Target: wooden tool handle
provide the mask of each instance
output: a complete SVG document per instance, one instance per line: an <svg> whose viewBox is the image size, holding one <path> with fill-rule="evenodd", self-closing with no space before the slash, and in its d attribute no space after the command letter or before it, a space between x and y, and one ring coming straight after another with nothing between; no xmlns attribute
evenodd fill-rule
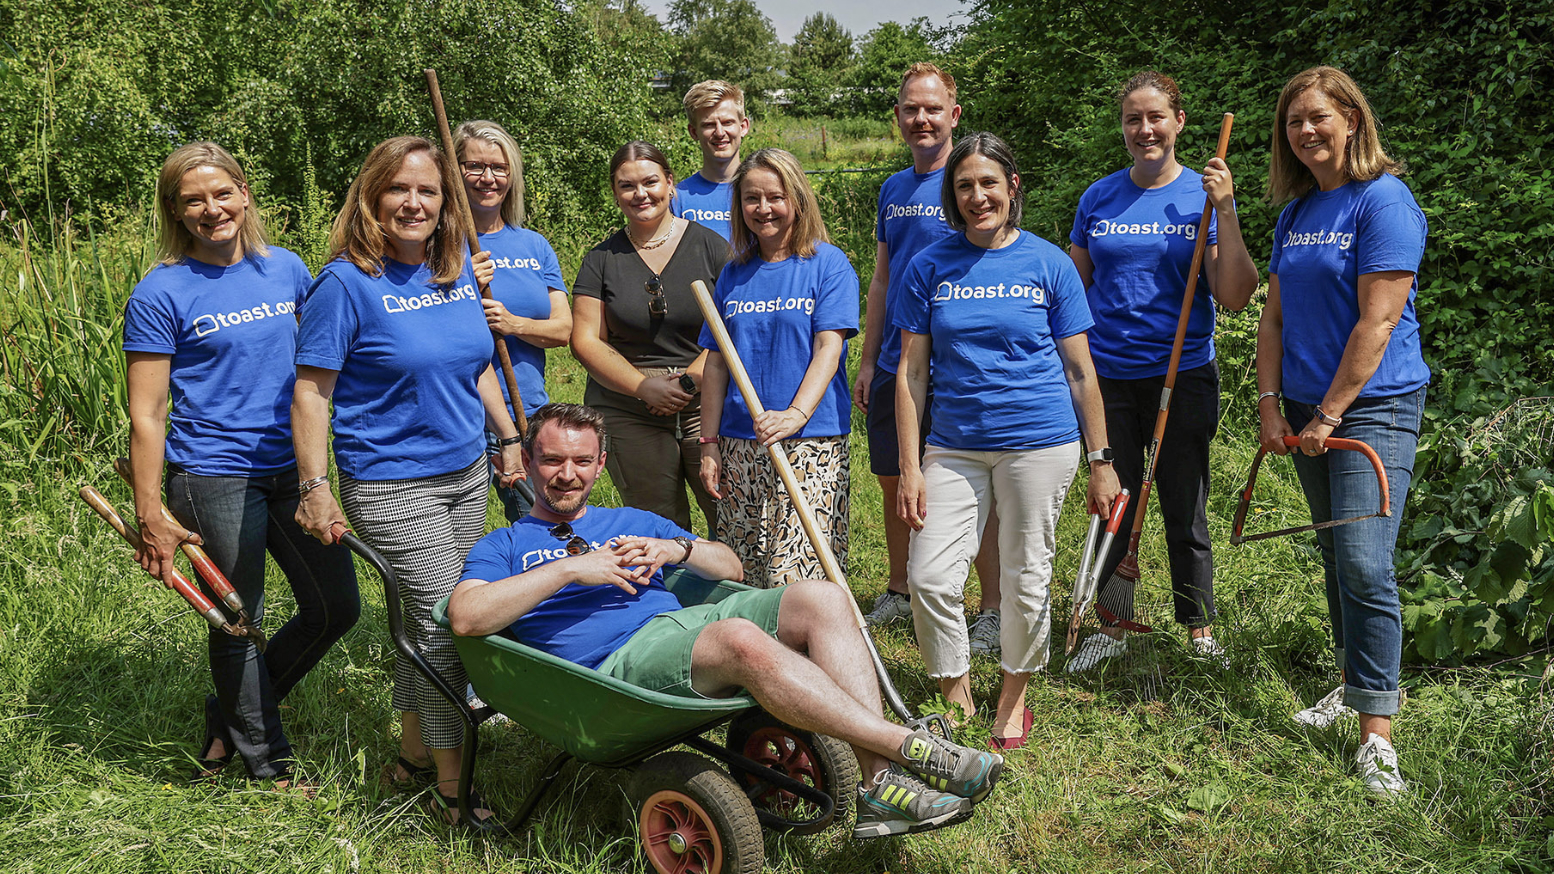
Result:
<svg viewBox="0 0 1554 874"><path fill-rule="evenodd" d="M80 497L128 543L138 551L143 543L137 529L127 523L106 499L92 486L84 486L79 491ZM214 628L226 630L228 625L223 614L197 587L174 569L170 574L172 583L165 583L178 593Z"/></svg>
<svg viewBox="0 0 1554 874"><path fill-rule="evenodd" d="M177 519L165 504L159 501L159 510L164 520L184 531L180 541L180 548L202 578L225 604L235 612L247 616L245 606L235 589L205 551L198 545L187 539L191 534L190 530ZM134 488L132 469L128 458L120 456L114 462L114 469L125 483Z"/></svg>

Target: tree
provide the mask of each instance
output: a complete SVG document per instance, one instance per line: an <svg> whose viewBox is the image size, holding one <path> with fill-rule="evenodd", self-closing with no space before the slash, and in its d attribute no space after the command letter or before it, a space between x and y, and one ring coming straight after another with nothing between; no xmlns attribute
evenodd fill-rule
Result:
<svg viewBox="0 0 1554 874"><path fill-rule="evenodd" d="M906 26L893 21L884 22L864 37L859 48L858 59L851 78L853 89L853 104L856 110L865 113L876 113L888 110L893 105L902 74L912 63L940 60L940 52L934 47L934 39L941 34L931 27L926 18L917 18Z"/></svg>
<svg viewBox="0 0 1554 874"><path fill-rule="evenodd" d="M790 52L788 91L797 112L832 114L838 105L838 87L844 83L855 57L852 35L830 13L818 12L808 17L795 36Z"/></svg>
<svg viewBox="0 0 1554 874"><path fill-rule="evenodd" d="M694 83L711 78L724 79L740 86L750 98L757 102L777 86L781 47L771 22L756 6L753 0L674 0L669 10L668 24L680 43L674 58L671 94L681 95Z"/></svg>

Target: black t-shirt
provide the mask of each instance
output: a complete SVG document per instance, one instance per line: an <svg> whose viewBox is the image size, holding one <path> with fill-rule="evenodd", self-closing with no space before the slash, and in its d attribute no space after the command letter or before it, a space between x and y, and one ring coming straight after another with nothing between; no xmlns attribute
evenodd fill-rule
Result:
<svg viewBox="0 0 1554 874"><path fill-rule="evenodd" d="M697 340L705 322L690 286L695 279L703 280L710 290L730 255L729 244L719 234L691 221L660 277L667 307L666 317L650 316L646 283L655 276L638 254L624 230L614 234L585 254L572 290L574 295L602 299L607 341L630 364L640 367L685 367L694 361L702 351Z"/></svg>

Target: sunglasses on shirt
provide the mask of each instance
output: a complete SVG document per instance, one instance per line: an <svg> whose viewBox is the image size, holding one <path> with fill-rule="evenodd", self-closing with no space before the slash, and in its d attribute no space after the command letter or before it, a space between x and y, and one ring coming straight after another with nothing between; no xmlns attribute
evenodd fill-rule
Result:
<svg viewBox="0 0 1554 874"><path fill-rule="evenodd" d="M576 534L568 522L560 522L550 528L548 532L552 537L565 542L566 553L570 556L577 556L593 551L587 540Z"/></svg>
<svg viewBox="0 0 1554 874"><path fill-rule="evenodd" d="M662 318L667 316L667 300L663 291L663 284L659 275L655 275L650 279L644 282L644 286L648 296L648 309L650 316Z"/></svg>

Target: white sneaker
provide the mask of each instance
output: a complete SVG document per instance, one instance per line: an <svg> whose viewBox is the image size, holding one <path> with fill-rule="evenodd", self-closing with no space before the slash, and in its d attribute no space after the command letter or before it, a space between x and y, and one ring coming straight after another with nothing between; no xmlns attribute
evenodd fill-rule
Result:
<svg viewBox="0 0 1554 874"><path fill-rule="evenodd" d="M1222 670L1230 669L1230 662L1226 649L1212 636L1208 635L1191 639L1193 656L1210 661Z"/></svg>
<svg viewBox="0 0 1554 874"><path fill-rule="evenodd" d="M1356 758L1360 776L1366 788L1374 795L1387 800L1394 800L1408 794L1408 785L1400 774L1396 750L1389 741L1377 734L1372 733L1358 751Z"/></svg>
<svg viewBox="0 0 1554 874"><path fill-rule="evenodd" d="M910 621L913 615L910 597L887 589L875 602L872 608L865 618L868 626L875 627L887 625L904 619Z"/></svg>
<svg viewBox="0 0 1554 874"><path fill-rule="evenodd" d="M999 611L990 609L978 613L969 626L970 652L974 655L984 655L999 656L1001 652L1000 627L1001 623Z"/></svg>
<svg viewBox="0 0 1554 874"><path fill-rule="evenodd" d="M1126 637L1117 640L1104 633L1097 632L1086 638L1077 651L1068 661L1065 668L1068 673L1080 673L1094 669L1104 660L1120 656L1127 652L1128 645Z"/></svg>
<svg viewBox="0 0 1554 874"><path fill-rule="evenodd" d="M1293 717L1296 722L1318 729L1328 729L1345 716L1354 715L1355 711L1342 702L1344 688L1342 683L1314 705L1298 712Z"/></svg>
<svg viewBox="0 0 1554 874"><path fill-rule="evenodd" d="M487 706L474 689L472 684L467 684L466 691L466 702L472 710L478 711ZM493 710L491 715L485 721L493 725L505 723L509 721L508 717L497 711Z"/></svg>

